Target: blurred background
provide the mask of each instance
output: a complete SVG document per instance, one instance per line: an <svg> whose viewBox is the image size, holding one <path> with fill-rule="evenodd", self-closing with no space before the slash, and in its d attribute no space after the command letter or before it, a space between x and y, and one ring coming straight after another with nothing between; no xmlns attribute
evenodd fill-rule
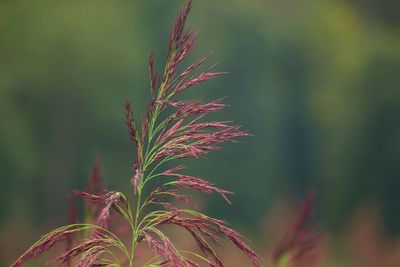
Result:
<svg viewBox="0 0 400 267"><path fill-rule="evenodd" d="M338 244L350 236L349 229L365 229L355 223L371 223L368 233L386 248L400 247L397 241L400 230L400 121L400 3L396 0L301 0L228 0L196 0L188 24L201 32L191 60L212 52L208 65L218 62L217 70L231 73L192 89L185 98L210 100L227 96L226 103L232 105L210 119L233 120L253 133L255 137L243 138L240 144L225 144L225 151L210 153L207 159L186 161L191 174L211 180L224 189L235 191L231 205L227 205L219 196L198 196L208 214L228 220L262 250L271 235L267 233L280 214L296 209L310 187L317 192L313 221ZM180 0L116 1L52 1L48 0L26 1L1 0L0 5L0 172L0 266L7 265L32 244L43 233L54 227L68 222L68 201L65 196L73 189L85 189L89 172L96 156L100 158L105 183L109 189L127 191L132 174L131 165L136 149L131 145L123 119L123 102L131 99L137 117L144 112L149 96L148 55L156 47L158 63L163 63L170 29L178 8L185 2ZM332 245L332 254L341 254L339 246Z"/></svg>

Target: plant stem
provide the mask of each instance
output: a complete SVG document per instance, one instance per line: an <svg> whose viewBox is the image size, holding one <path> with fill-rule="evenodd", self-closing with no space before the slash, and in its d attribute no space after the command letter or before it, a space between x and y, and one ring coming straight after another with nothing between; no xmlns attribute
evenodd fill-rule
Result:
<svg viewBox="0 0 400 267"><path fill-rule="evenodd" d="M130 262L130 267L133 267L134 258L135 254L135 249L137 245L137 242L139 234L138 220L140 213L141 208L140 206L141 200L141 196L142 186L139 186L138 191L137 206L135 212L135 221L133 226L132 249L132 250Z"/></svg>

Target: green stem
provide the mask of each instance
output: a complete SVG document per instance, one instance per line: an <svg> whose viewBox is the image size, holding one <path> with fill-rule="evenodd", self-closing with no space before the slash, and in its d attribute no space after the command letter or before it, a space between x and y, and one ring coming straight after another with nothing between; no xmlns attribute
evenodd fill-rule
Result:
<svg viewBox="0 0 400 267"><path fill-rule="evenodd" d="M130 266L133 267L134 257L135 250L137 245L138 233L139 233L138 220L140 213L141 207L140 207L142 187L141 185L138 189L138 193L137 206L135 212L135 220L133 229L132 248L131 258L130 261Z"/></svg>
<svg viewBox="0 0 400 267"><path fill-rule="evenodd" d="M133 267L134 262L135 250L138 244L138 239L140 231L141 222L139 222L139 218L143 208L148 204L145 200L142 204L141 201L143 188L146 182L159 174L153 175L153 172L163 163L168 160L164 159L152 170L146 179L144 179L144 173L137 189L137 203L134 217L134 224L131 223L132 229L132 247L130 259L130 267ZM161 129L159 126L155 128L157 119L162 110L162 106L156 105L152 118L149 118L149 123L147 133L148 135L146 149L144 144L139 144L139 148L141 160L141 166L139 166L139 170L145 172L148 166L152 163L153 156L154 147L152 147L152 141L155 136ZM165 73L167 69L167 66L164 71L165 75L165 78L163 82L160 86L158 92L157 99L160 99L164 90L165 90L166 82L169 77L169 73ZM173 48L170 58L166 61L168 62L172 59L176 52ZM129 207L129 217L133 218ZM149 152L152 156L149 157Z"/></svg>

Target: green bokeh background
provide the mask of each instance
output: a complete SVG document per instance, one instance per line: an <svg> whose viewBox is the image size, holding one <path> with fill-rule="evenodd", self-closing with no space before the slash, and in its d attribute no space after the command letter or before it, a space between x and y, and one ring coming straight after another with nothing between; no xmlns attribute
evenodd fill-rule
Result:
<svg viewBox="0 0 400 267"><path fill-rule="evenodd" d="M241 144L225 144L225 152L213 152L205 159L187 161L189 172L217 183L221 187L236 192L229 207L218 195L204 198L204 208L212 215L227 219L239 229L256 238L256 227L276 200L289 196L300 201L310 187L317 191L316 218L325 230L335 232L345 226L354 209L366 201L376 203L382 210L386 233L393 236L400 231L399 194L400 180L400 6L396 0L324 0L248 0L196 0L188 24L200 30L197 46L191 60L213 51L208 64L218 63L217 70L231 73L192 89L185 97L211 100L228 95L229 108L214 115L212 119L233 120L253 133L254 137L241 139ZM176 0L125 1L87 0L52 1L48 0L26 1L2 0L0 6L0 203L1 247L15 245L17 255L50 226L67 222L68 200L64 197L74 188L85 189L89 171L96 155L101 159L105 183L112 190L128 190L134 149L130 143L123 121L123 101L130 99L137 115L144 112L149 95L148 57L152 49L157 48L159 64L163 61L170 28L178 8L185 2ZM30 231L17 237L5 234L19 231L18 227L26 227Z"/></svg>

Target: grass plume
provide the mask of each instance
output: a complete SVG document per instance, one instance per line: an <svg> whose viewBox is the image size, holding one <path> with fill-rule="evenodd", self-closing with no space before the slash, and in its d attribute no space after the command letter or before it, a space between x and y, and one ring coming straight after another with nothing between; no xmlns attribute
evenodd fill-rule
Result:
<svg viewBox="0 0 400 267"><path fill-rule="evenodd" d="M77 266L134 266L137 255L137 247L142 242L146 242L155 255L143 266L200 266L201 262L214 266L224 266L223 260L218 254L217 247L223 246L224 239L229 241L246 255L254 266L260 266L257 254L244 243L244 237L233 229L224 221L207 216L196 209L197 205L190 200L190 196L182 194L182 189L190 189L208 194L217 192L229 203L228 195L234 192L221 189L205 179L181 173L185 167L181 165L165 170L166 164L177 159L188 158L197 158L211 151L222 150L220 144L226 142L236 142L236 138L251 135L239 126L233 125L228 121L205 121L206 114L224 109L223 98L205 103L201 101L186 101L177 99L180 94L199 83L215 78L223 73L214 71L215 65L199 71L209 56L202 57L186 68L182 68L183 61L192 51L198 33L185 27L187 17L193 5L191 0L178 13L170 34L164 71L160 74L154 67L155 51L151 53L149 60L151 99L139 126L129 101L125 102L125 123L128 128L129 137L137 151L137 156L133 163L133 171L131 181L133 191L128 195L135 198L135 208L131 207L125 193L106 190L100 186L100 174L98 161L94 165L87 192L75 190L72 195L83 197L86 208L95 219L82 224L76 223L59 228L46 235L36 243L11 266L17 267L47 251L54 246L68 239L73 233L84 232L87 237L74 247L69 245L68 250L51 261L61 264L73 262ZM159 227L167 224L185 228L193 237L203 254L181 251ZM129 226L131 234L130 244L123 243L116 234L111 231L112 214L120 215ZM187 208L176 208L171 203L171 198L185 203ZM149 186L151 180L157 180L157 184L147 195L144 188ZM148 211L150 206L157 207L154 211Z"/></svg>

